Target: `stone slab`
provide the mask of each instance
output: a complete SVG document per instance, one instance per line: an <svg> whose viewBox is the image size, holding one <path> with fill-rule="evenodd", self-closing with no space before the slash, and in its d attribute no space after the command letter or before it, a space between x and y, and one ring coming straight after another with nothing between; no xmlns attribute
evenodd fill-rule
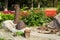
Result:
<svg viewBox="0 0 60 40"><path fill-rule="evenodd" d="M47 26L53 28L60 28L60 13L58 14L54 17L54 20L50 22Z"/></svg>

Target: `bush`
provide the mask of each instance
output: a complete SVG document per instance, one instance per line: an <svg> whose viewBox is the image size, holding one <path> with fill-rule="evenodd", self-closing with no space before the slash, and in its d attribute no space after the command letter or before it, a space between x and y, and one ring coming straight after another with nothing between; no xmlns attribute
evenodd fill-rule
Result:
<svg viewBox="0 0 60 40"><path fill-rule="evenodd" d="M26 12L30 14L27 15L23 14L25 16L20 16L20 20L23 20L27 26L38 26L47 25L45 24L51 21L51 18L47 17L44 12L40 11L38 12L34 12L37 10L34 11L33 9L32 11L28 11ZM1 13L1 15L0 16L1 16L0 20L1 22L7 20L14 20L14 14L5 14ZM53 19L53 18L52 17L52 19Z"/></svg>
<svg viewBox="0 0 60 40"><path fill-rule="evenodd" d="M57 6L58 10L58 14L60 11L60 5Z"/></svg>
<svg viewBox="0 0 60 40"><path fill-rule="evenodd" d="M13 20L14 19L14 15L12 14L2 14L1 17L2 17L1 21L9 20Z"/></svg>
<svg viewBox="0 0 60 40"><path fill-rule="evenodd" d="M0 13L0 30L2 28L1 23L2 21L9 20L13 20L14 19L14 15L12 14L6 14Z"/></svg>
<svg viewBox="0 0 60 40"><path fill-rule="evenodd" d="M32 26L40 26L44 25L52 20L46 16L44 12L42 12L36 13L32 11L29 16L23 17L22 16L22 20L27 24L25 25Z"/></svg>
<svg viewBox="0 0 60 40"><path fill-rule="evenodd" d="M25 35L24 34L22 31L18 31L17 30L16 35L21 36Z"/></svg>
<svg viewBox="0 0 60 40"><path fill-rule="evenodd" d="M1 37L0 36L0 40L7 40L5 38Z"/></svg>

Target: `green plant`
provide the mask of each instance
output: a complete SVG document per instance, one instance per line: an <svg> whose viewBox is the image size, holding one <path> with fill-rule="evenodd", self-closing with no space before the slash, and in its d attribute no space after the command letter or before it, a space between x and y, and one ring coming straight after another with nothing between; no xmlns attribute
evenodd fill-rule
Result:
<svg viewBox="0 0 60 40"><path fill-rule="evenodd" d="M22 11L23 11L27 9L29 7L23 7L23 8L19 10Z"/></svg>
<svg viewBox="0 0 60 40"><path fill-rule="evenodd" d="M36 13L32 11L29 16L23 17L22 20L27 24L25 25L32 26L40 26L47 25L45 24L51 21L51 19L50 18L46 16L44 12L42 12Z"/></svg>
<svg viewBox="0 0 60 40"><path fill-rule="evenodd" d="M2 14L1 18L2 16L2 21L7 20L13 20L14 19L14 15L12 14Z"/></svg>
<svg viewBox="0 0 60 40"><path fill-rule="evenodd" d="M60 5L57 6L58 10L57 8L58 12L60 12Z"/></svg>
<svg viewBox="0 0 60 40"><path fill-rule="evenodd" d="M18 31L17 30L16 35L21 36L24 34L22 31Z"/></svg>
<svg viewBox="0 0 60 40"><path fill-rule="evenodd" d="M6 14L0 13L0 28L2 28L1 23L2 21L9 20L13 20L14 19L14 15L12 14Z"/></svg>
<svg viewBox="0 0 60 40"><path fill-rule="evenodd" d="M2 19L2 13L0 13L0 22Z"/></svg>
<svg viewBox="0 0 60 40"><path fill-rule="evenodd" d="M5 38L1 37L0 36L0 40L7 40Z"/></svg>
<svg viewBox="0 0 60 40"><path fill-rule="evenodd" d="M0 30L2 28L1 24L2 20L2 13L0 13Z"/></svg>
<svg viewBox="0 0 60 40"><path fill-rule="evenodd" d="M52 19L46 16L44 12L40 11L39 12L35 12L33 9L32 11L30 10L26 12L30 13L26 16L26 15L21 17L20 15L20 19L24 21L27 26L41 26L46 25L46 23L50 22L53 18ZM0 19L1 22L7 20L14 20L14 15L12 14L3 14L3 12L0 16L1 16L1 21Z"/></svg>
<svg viewBox="0 0 60 40"><path fill-rule="evenodd" d="M0 30L2 28L1 23L0 21Z"/></svg>

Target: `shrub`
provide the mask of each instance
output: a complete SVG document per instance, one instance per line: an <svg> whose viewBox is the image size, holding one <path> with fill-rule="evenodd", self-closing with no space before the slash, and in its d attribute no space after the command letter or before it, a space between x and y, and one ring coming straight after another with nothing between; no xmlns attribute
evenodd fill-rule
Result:
<svg viewBox="0 0 60 40"><path fill-rule="evenodd" d="M60 11L60 5L57 6L58 10L58 14Z"/></svg>
<svg viewBox="0 0 60 40"><path fill-rule="evenodd" d="M16 35L21 36L23 36L24 33L22 31L18 31L17 30Z"/></svg>
<svg viewBox="0 0 60 40"><path fill-rule="evenodd" d="M32 11L30 10L28 11L27 12L28 15L26 15L22 14L25 16L20 16L20 20L23 20L27 26L38 26L47 25L45 24L51 21L51 18L47 17L44 12L40 11L41 12L35 12L33 9ZM5 14L1 13L1 19L0 17L1 20L0 21L10 20L14 20L14 14ZM52 19L53 19L53 18L52 17Z"/></svg>
<svg viewBox="0 0 60 40"><path fill-rule="evenodd" d="M0 40L7 40L5 38L1 37L0 36Z"/></svg>
<svg viewBox="0 0 60 40"><path fill-rule="evenodd" d="M14 15L12 14L2 14L1 18L2 17L1 21L2 19L2 21L7 20L13 20L14 19Z"/></svg>
<svg viewBox="0 0 60 40"><path fill-rule="evenodd" d="M32 11L29 16L23 17L22 16L22 20L27 24L25 25L32 26L41 26L46 24L44 23L47 23L51 21L51 19L46 16L44 12L42 12L36 13Z"/></svg>

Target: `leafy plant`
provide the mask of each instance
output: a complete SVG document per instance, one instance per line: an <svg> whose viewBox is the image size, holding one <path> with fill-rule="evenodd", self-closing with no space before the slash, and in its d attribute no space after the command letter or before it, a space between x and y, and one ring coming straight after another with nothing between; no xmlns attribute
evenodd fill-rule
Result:
<svg viewBox="0 0 60 40"><path fill-rule="evenodd" d="M1 23L0 21L0 30L2 28Z"/></svg>
<svg viewBox="0 0 60 40"><path fill-rule="evenodd" d="M46 16L44 12L41 11L37 12L33 11L35 10L30 11L32 10L26 12L30 13L28 15L20 16L20 19L24 21L25 22L27 26L41 26L46 25L46 23L50 22L53 18L52 19ZM3 14L2 12L1 17L1 21L0 19L1 22L7 20L14 20L14 15L12 14ZM37 11L38 11L38 10L37 9Z"/></svg>
<svg viewBox="0 0 60 40"><path fill-rule="evenodd" d="M2 19L2 13L0 13L0 22Z"/></svg>
<svg viewBox="0 0 60 40"><path fill-rule="evenodd" d="M22 31L18 31L17 30L16 35L21 36L24 34Z"/></svg>
<svg viewBox="0 0 60 40"><path fill-rule="evenodd" d="M23 17L22 20L27 24L25 25L32 26L40 26L44 25L52 20L44 14L46 13L42 12L36 13L32 11L29 16Z"/></svg>
<svg viewBox="0 0 60 40"><path fill-rule="evenodd" d="M58 8L58 12L60 12L60 5L58 5L57 8Z"/></svg>
<svg viewBox="0 0 60 40"><path fill-rule="evenodd" d="M7 40L5 38L1 37L0 36L0 40Z"/></svg>
<svg viewBox="0 0 60 40"><path fill-rule="evenodd" d="M7 20L13 20L14 19L14 15L12 14L2 14L2 21Z"/></svg>

